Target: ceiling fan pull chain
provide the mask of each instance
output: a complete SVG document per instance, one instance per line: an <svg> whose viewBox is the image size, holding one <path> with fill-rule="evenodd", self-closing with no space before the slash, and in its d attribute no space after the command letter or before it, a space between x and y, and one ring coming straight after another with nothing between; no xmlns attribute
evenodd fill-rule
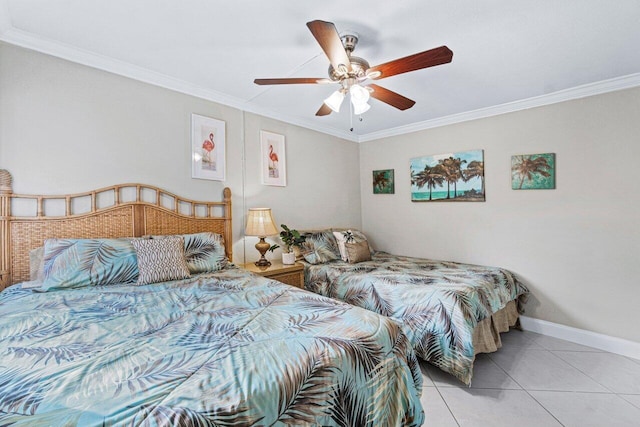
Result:
<svg viewBox="0 0 640 427"><path fill-rule="evenodd" d="M352 102L349 102L350 110L350 115L349 113L350 119L350 132L353 132L354 129L353 124L353 107ZM350 96L351 98L351 95Z"/></svg>

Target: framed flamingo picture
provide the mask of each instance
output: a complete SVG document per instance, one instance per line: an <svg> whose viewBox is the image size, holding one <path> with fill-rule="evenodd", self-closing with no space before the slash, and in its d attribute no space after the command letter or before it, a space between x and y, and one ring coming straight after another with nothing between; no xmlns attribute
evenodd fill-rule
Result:
<svg viewBox="0 0 640 427"><path fill-rule="evenodd" d="M286 186L286 172L285 149L285 136L265 131L260 131L261 155L261 172L263 185L282 186Z"/></svg>
<svg viewBox="0 0 640 427"><path fill-rule="evenodd" d="M225 131L225 122L223 121L195 114L191 114L191 121L192 178L222 181L225 181L225 142L226 138Z"/></svg>

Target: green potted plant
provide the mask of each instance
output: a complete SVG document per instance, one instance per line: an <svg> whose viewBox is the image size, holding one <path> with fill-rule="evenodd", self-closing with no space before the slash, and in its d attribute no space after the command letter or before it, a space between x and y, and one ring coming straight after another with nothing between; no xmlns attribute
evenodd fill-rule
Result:
<svg viewBox="0 0 640 427"><path fill-rule="evenodd" d="M305 242L306 238L299 233L299 231L290 228L284 224L281 224L283 231L280 232L280 238L286 247L286 251L282 252L282 260L283 264L291 265L295 263L295 254L293 250L294 246L301 247L304 242Z"/></svg>

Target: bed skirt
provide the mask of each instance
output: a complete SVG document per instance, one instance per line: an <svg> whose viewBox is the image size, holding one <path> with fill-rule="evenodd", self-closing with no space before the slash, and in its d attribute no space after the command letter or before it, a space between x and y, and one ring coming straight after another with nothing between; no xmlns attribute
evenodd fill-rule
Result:
<svg viewBox="0 0 640 427"><path fill-rule="evenodd" d="M512 300L502 309L493 314L490 318L487 318L479 322L474 329L473 336L473 341L474 351L476 355L480 353L489 353L497 351L502 345L500 335L503 332L507 332L510 328L519 324L519 315L516 301Z"/></svg>

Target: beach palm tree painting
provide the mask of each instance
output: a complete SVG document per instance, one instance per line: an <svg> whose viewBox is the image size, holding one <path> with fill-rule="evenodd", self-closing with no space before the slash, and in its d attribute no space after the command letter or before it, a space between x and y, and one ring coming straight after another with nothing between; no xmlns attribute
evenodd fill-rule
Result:
<svg viewBox="0 0 640 427"><path fill-rule="evenodd" d="M483 149L461 152L419 157L410 160L411 187L411 200L415 202L442 201L485 201L484 170L484 164Z"/></svg>
<svg viewBox="0 0 640 427"><path fill-rule="evenodd" d="M394 169L388 170L373 170L373 194L394 194Z"/></svg>
<svg viewBox="0 0 640 427"><path fill-rule="evenodd" d="M511 173L512 189L516 190L527 189L555 189L555 153L545 153L543 154L513 155L511 162Z"/></svg>

